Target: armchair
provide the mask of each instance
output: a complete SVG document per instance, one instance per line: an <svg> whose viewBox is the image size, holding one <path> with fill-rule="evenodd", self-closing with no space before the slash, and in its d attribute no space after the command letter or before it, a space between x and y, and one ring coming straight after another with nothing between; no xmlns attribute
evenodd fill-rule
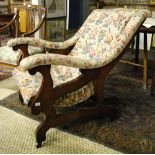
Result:
<svg viewBox="0 0 155 155"><path fill-rule="evenodd" d="M42 33L45 31L44 23L45 22L46 14L46 10L44 7L31 5L32 6L26 7L23 6L22 9L26 9L28 13L27 14L28 17L27 18L31 19L31 23L29 19L28 25L29 23L29 29L26 28L26 32L21 36L26 37L31 36L36 37L36 32L39 32L38 36L44 38L46 34ZM19 65L18 63L21 59L23 56L21 52L19 51L14 52L12 49L6 46L2 46L1 48L0 46L0 65L4 66L8 66L13 68L18 66ZM7 22L10 22L6 24L6 18L3 17L7 15L0 15L0 18L4 26L0 27L0 33L1 33L7 29L5 28L7 28L15 22L15 25L14 29L15 31L15 35L12 37L19 37L21 34L19 30L19 25L21 25L21 23L19 23L20 17L19 13L21 8L19 8L13 17L11 15L8 15ZM45 50L41 47L35 47L29 46L29 54L31 55L35 53L43 53L44 51ZM39 31L42 29L44 29L44 31ZM8 18L11 17L12 17L12 18Z"/></svg>
<svg viewBox="0 0 155 155"><path fill-rule="evenodd" d="M30 107L33 114L37 115L41 112L45 114L45 119L39 126L36 131L37 148L41 147L42 143L46 138L46 132L51 128L66 122L87 117L101 117L106 115L113 119L116 119L115 110L104 106L104 83L110 71L122 56L130 44L138 29L150 12L147 10L119 9L99 9L92 12L78 32L70 39L64 42L51 42L39 39L31 38L27 37L14 39L8 42L8 46L13 47L15 51L19 49L23 52L24 58L20 63L19 67L14 70L14 77L16 78L24 104ZM77 108L75 111L58 114L55 109L56 106L61 107L72 106L86 100L93 95L94 102L96 103L93 107ZM41 46L52 49L52 53L40 54L29 56L28 51L28 45L35 46Z"/></svg>
<svg viewBox="0 0 155 155"><path fill-rule="evenodd" d="M19 11L15 12L17 13L9 14L1 14L0 17L1 22L0 23L1 27L0 25L0 34L1 34L2 33L12 26L13 26L13 37L18 37L18 28L19 22L18 24L19 20ZM2 41L1 35L0 36L0 65L4 64L9 62L10 63L13 65L15 65L11 63L13 62L17 62L18 58L18 56L21 54L17 53L13 54L10 59L10 54L12 53L12 49L7 47L8 46L2 46L1 48L1 39Z"/></svg>

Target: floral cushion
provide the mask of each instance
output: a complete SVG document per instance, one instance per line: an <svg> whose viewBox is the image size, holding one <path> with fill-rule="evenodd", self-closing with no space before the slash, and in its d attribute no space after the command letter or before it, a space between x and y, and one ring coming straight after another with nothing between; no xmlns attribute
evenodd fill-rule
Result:
<svg viewBox="0 0 155 155"><path fill-rule="evenodd" d="M0 63L4 63L8 64L17 65L20 59L22 54L20 53L22 52L17 51L13 51L13 49L7 46L4 46L0 47ZM43 48L36 47L30 46L29 45L28 50L30 55L36 54L37 53L41 53L43 52Z"/></svg>
<svg viewBox="0 0 155 155"><path fill-rule="evenodd" d="M54 83L54 87L61 84L76 78L80 75L79 68L84 68L88 69L101 67L109 63L115 59L123 50L131 39L139 26L142 22L150 13L146 10L125 9L121 9L106 9L96 10L92 12L78 32L72 38L67 41L63 42L50 42L43 40L31 38L19 38L8 42L8 46L14 46L20 43L38 46L44 46L49 48L62 49L70 46L75 45L71 52L67 55L49 54L37 54L26 58L21 61L19 68L15 70L14 74L19 86L22 95L24 100L25 104L27 104L32 96L36 96L39 89L42 77L39 73L33 76L29 75L26 71L36 66L42 65L51 64L51 74ZM54 104L64 105L68 105L80 102L88 98L94 93L93 88L93 84L91 81L89 84L80 89L75 92L66 95L58 99Z"/></svg>
<svg viewBox="0 0 155 155"><path fill-rule="evenodd" d="M18 51L13 51L12 48L11 48L7 46L3 46L1 47L0 48L0 63L5 63L15 65L17 65L21 56L21 53Z"/></svg>
<svg viewBox="0 0 155 155"><path fill-rule="evenodd" d="M40 73L38 73L33 76L26 72L21 71L20 68L16 68L13 72L13 76L14 76L17 82L24 101L24 104L28 104L29 101L32 96L36 96L38 92L41 85L42 77ZM51 68L51 75L53 80L54 86L52 87L56 87L58 85L62 84L78 77L80 74L79 70L76 68L62 66L52 65ZM63 96L57 99L55 102L56 105L65 106L72 105L82 101L86 99L92 95L93 93L93 85L90 81L90 83L77 91L74 92Z"/></svg>
<svg viewBox="0 0 155 155"><path fill-rule="evenodd" d="M43 53L44 52L44 48L42 47L40 47L28 46L28 52L31 56L32 55L40 53Z"/></svg>

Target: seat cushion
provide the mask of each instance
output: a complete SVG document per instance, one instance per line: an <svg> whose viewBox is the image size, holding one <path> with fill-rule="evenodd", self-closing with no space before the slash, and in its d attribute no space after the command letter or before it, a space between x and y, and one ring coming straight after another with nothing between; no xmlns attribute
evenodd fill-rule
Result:
<svg viewBox="0 0 155 155"><path fill-rule="evenodd" d="M0 62L3 63L14 65L17 65L22 55L21 52L17 51L13 51L13 49L7 46L4 46L0 47ZM43 48L36 47L30 46L29 45L28 50L30 55L37 54L37 53L41 53L43 52Z"/></svg>
<svg viewBox="0 0 155 155"><path fill-rule="evenodd" d="M28 46L28 51L30 55L39 54L44 52L44 48L42 47L40 47Z"/></svg>
<svg viewBox="0 0 155 155"><path fill-rule="evenodd" d="M1 63L5 63L14 65L18 65L17 64L21 56L21 53L18 51L13 51L12 48L11 48L7 46L3 46L1 47L0 48L0 61Z"/></svg>
<svg viewBox="0 0 155 155"><path fill-rule="evenodd" d="M32 97L36 96L39 90L40 86L41 86L42 76L40 73L36 73L36 74L32 76L27 72L23 72L19 69L21 68L17 68L13 71L13 75L16 80L18 85L25 104L27 105ZM90 97L94 93L93 89L93 85L91 81L89 84L78 90L74 92L63 96L59 98L55 101L55 104L61 106L67 106L75 104L83 101ZM62 66L52 65L51 70L51 74L53 81L53 87L55 87L59 85L72 80L73 79L77 78L80 74L79 69L75 68Z"/></svg>

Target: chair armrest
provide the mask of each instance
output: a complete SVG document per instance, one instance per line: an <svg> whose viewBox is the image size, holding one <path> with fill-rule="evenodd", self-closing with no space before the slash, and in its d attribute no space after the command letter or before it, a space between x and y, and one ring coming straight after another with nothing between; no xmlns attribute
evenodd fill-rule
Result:
<svg viewBox="0 0 155 155"><path fill-rule="evenodd" d="M9 47L13 47L18 45L20 44L24 44L40 47L44 47L54 49L65 49L72 46L77 42L78 38L77 36L73 36L73 37L68 40L67 40L63 42L53 42L40 39L27 37L21 37L9 40L7 44Z"/></svg>
<svg viewBox="0 0 155 155"><path fill-rule="evenodd" d="M45 21L46 19L46 8L39 7L42 9L43 13L44 14L40 17L42 18L39 24L40 25L36 25L38 26L33 30L29 32L24 34L23 37L29 37L39 30ZM45 24L46 24L46 23L45 22Z"/></svg>
<svg viewBox="0 0 155 155"><path fill-rule="evenodd" d="M62 65L72 67L83 69L92 69L97 67L97 61L94 59L85 58L74 56L69 56L57 54L36 54L23 59L20 63L20 66L21 70L26 71L38 66L43 65Z"/></svg>

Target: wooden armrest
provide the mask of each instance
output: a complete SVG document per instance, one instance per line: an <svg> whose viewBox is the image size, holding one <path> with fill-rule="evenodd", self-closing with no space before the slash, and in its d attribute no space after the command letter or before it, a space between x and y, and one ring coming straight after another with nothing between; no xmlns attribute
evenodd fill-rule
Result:
<svg viewBox="0 0 155 155"><path fill-rule="evenodd" d="M17 14L4 15L0 15L1 22L2 20L5 24L6 21L6 24L4 26L0 27L0 32L2 32L7 28L14 22L15 22L15 21L19 16L19 10L15 13ZM18 28L18 25L17 26ZM16 33L16 35L17 35L17 34Z"/></svg>
<svg viewBox="0 0 155 155"><path fill-rule="evenodd" d="M46 8L43 8L39 7L43 10L43 14L41 18L42 18L42 19L35 29L29 32L24 34L23 36L25 37L29 37L39 30L45 21L46 17Z"/></svg>

